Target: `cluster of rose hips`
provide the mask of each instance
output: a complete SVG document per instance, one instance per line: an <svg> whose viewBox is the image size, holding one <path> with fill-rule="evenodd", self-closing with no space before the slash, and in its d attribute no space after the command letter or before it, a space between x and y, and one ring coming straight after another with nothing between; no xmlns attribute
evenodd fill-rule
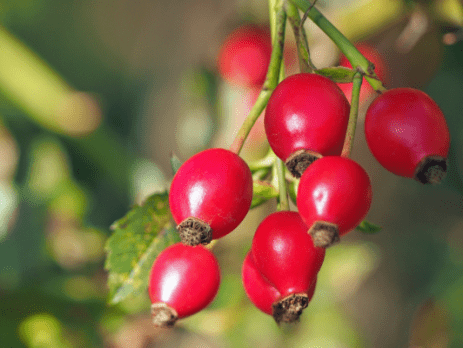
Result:
<svg viewBox="0 0 463 348"><path fill-rule="evenodd" d="M278 323L296 321L313 296L318 273L324 260L325 249L357 226L367 214L372 200L372 190L368 174L358 163L341 155L349 121L350 105L345 95L336 83L324 76L312 73L301 73L288 77L279 83L269 99L264 118L266 135L272 150L286 165L292 176L300 178L296 200L298 211L280 211L272 213L261 222L254 235L251 248L244 260L242 271L243 285L250 300L262 311L273 316ZM149 287L154 322L158 325L172 325L176 320L197 312L207 306L216 295L220 281L219 265L211 251L202 246L231 232L241 223L250 208L253 195L253 178L247 163L232 151L215 148L203 151L193 156L182 165L174 176L169 193L169 204L182 241L164 250L155 261L151 273ZM378 162L388 170L400 176L414 178L423 183L438 183L446 172L450 137L444 116L435 102L423 92L409 88L395 88L380 94L368 108L365 120L365 130L368 146ZM254 51L255 38L263 35L259 31L247 39L243 36L249 28L237 32L239 39L226 44L232 46L234 61L222 52L219 59L222 73L229 81L234 76L243 83L262 83L265 74L254 70L246 76L239 59L249 63L248 57L255 57L256 61L268 59L270 49L264 44L261 59Z"/></svg>

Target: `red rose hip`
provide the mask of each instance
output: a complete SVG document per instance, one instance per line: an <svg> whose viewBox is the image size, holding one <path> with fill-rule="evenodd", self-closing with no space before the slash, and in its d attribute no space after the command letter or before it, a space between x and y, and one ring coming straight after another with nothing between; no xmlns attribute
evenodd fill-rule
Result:
<svg viewBox="0 0 463 348"><path fill-rule="evenodd" d="M340 155L345 137L349 115L350 106L345 96L338 86L328 78L317 74L301 73L286 78L274 90L269 100L265 114L265 130L270 146L277 156L284 161L292 174L296 177L300 177L307 166L319 157L329 155Z"/></svg>
<svg viewBox="0 0 463 348"><path fill-rule="evenodd" d="M252 177L249 167L239 156L228 150L215 148L203 151L193 156L182 165L174 176L170 189L169 196L170 208L180 234L183 243L188 245L207 244L213 239L221 238L236 228L245 217L251 205L253 189L252 184Z"/></svg>
<svg viewBox="0 0 463 348"><path fill-rule="evenodd" d="M370 207L372 196L371 184L368 176L364 169L353 160L337 156L328 156L318 160L307 169L302 176L299 185L297 195L297 207L302 218L309 228L309 232L312 236L315 245L321 247L327 247L338 241L340 236L344 235L359 224L366 215Z"/></svg>
<svg viewBox="0 0 463 348"><path fill-rule="evenodd" d="M258 86L262 85L265 79L271 55L272 49L271 39L269 31L252 25L247 25L237 29L230 34L225 41L222 46L218 56L218 69L221 76L232 84L246 86Z"/></svg>
<svg viewBox="0 0 463 348"><path fill-rule="evenodd" d="M177 243L163 250L156 259L151 270L149 284L149 295L152 303L151 310L153 321L156 326L172 326L177 320L194 314L201 310L211 303L217 293L220 282L220 271L218 263L212 252L202 246L186 246L181 243Z"/></svg>
<svg viewBox="0 0 463 348"><path fill-rule="evenodd" d="M281 295L279 291L262 276L256 267L253 258L252 253L248 252L243 262L242 275L243 285L246 293L255 306L265 313L272 315L272 305Z"/></svg>
<svg viewBox="0 0 463 348"><path fill-rule="evenodd" d="M264 278L279 291L281 297L276 305L282 308L287 312L284 316L290 317L299 315L301 310L307 306L308 302L307 291L314 282L324 260L325 250L314 246L312 239L307 232L307 227L297 212L281 211L270 214L264 219L258 227L254 236L251 249L255 265Z"/></svg>
<svg viewBox="0 0 463 348"><path fill-rule="evenodd" d="M265 279L256 267L251 251L249 251L244 260L242 270L242 278L245 291L248 297L255 306L266 314L272 315L277 323L284 322L292 322L298 319L299 316L312 298L315 290L316 282L316 278L306 293L307 297L307 303L303 303L299 312L293 313L288 312L280 303L281 295L279 291Z"/></svg>
<svg viewBox="0 0 463 348"><path fill-rule="evenodd" d="M368 145L373 155L384 168L397 175L405 177L414 178L422 183L439 183L446 174L447 166L447 158L450 142L450 135L444 115L436 103L424 92L410 88L396 88L385 92L374 100L367 111L365 121L365 134Z"/></svg>

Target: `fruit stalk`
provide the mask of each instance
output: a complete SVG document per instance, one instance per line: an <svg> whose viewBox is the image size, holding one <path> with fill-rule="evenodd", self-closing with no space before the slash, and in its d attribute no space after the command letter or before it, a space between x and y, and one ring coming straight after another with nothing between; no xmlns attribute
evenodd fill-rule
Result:
<svg viewBox="0 0 463 348"><path fill-rule="evenodd" d="M297 49L300 72L311 73L315 68L315 67L310 58L310 53L306 33L300 19L298 9L292 2L288 1L285 3L286 9L286 13L289 21L292 27L295 38Z"/></svg>
<svg viewBox="0 0 463 348"><path fill-rule="evenodd" d="M373 71L373 66L355 47L320 11L307 0L291 0L298 8L305 12L308 12L308 17L326 34L332 39L349 61L353 67L360 68L365 74L365 78L367 81L377 93L381 93L387 90L386 89Z"/></svg>
<svg viewBox="0 0 463 348"><path fill-rule="evenodd" d="M276 158L273 164L274 168L274 173L276 172L278 183L279 201L278 210L289 210L289 203L286 183L285 176L285 167L283 162L278 158ZM278 11L279 9L283 10L286 17L287 13L283 1L279 0L269 0L269 12L271 32L273 43L277 39L279 34L278 27ZM279 74L277 84L284 79L285 74L283 61L281 59ZM282 42L281 46L283 51L284 44ZM282 39L284 43L284 35ZM274 152L270 150L272 153Z"/></svg>
<svg viewBox="0 0 463 348"><path fill-rule="evenodd" d="M359 104L360 90L362 84L363 78L361 73L357 72L354 76L353 81L351 105L348 124L347 128L346 135L341 154L342 157L348 158L350 155L352 150L355 133L357 122Z"/></svg>
<svg viewBox="0 0 463 348"><path fill-rule="evenodd" d="M278 210L280 211L289 210L289 203L287 190L287 186L285 177L285 173L286 169L285 165L281 159L277 158L275 163L276 167L276 170L278 178L279 201L279 205Z"/></svg>
<svg viewBox="0 0 463 348"><path fill-rule="evenodd" d="M282 2L280 1L275 5L276 21L275 30L276 34L273 41L271 58L266 78L261 91L253 107L243 123L235 139L230 147L230 151L239 154L250 131L267 104L272 92L278 84L281 64L282 60L284 44L286 17Z"/></svg>

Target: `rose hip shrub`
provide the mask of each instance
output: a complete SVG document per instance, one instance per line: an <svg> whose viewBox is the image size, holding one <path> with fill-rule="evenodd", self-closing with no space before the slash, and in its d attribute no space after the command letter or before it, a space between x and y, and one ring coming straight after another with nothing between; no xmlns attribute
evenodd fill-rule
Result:
<svg viewBox="0 0 463 348"><path fill-rule="evenodd" d="M302 64L309 53L303 41L302 29L290 9L291 3L278 9L273 47L269 30L253 25L243 26L233 31L223 44L218 55L217 68L220 77L229 83L251 91L254 103L229 149L214 148L201 151L184 162L173 165L174 174L168 193L168 208L173 218L156 230L165 246L173 244L166 235L177 243L153 254L147 263L152 265L149 282L153 321L158 326L172 326L176 321L196 313L208 306L218 291L221 271L212 251L216 242L226 243L227 237L243 222L249 210L274 199L278 206L262 220L253 234L250 230L251 248L242 260L242 285L249 300L262 312L273 317L277 324L297 322L313 297L327 248L341 241L346 234L356 229L369 232L381 229L365 219L373 202L372 184L369 175L360 163L350 158L354 140L359 104L371 97L376 97L367 110L365 121L365 135L370 150L379 163L392 173L434 185L442 180L447 170L450 141L449 129L440 107L424 92L405 87L387 90L383 84L389 75L389 67L376 49L366 43L358 44L356 49L337 34L331 37L346 53L350 60L343 56L338 67L317 70L309 60ZM283 69L284 35L284 14L289 15L296 37L301 72L285 78ZM264 158L251 162L244 161L240 156L243 145L263 123L270 150ZM142 226L147 230L160 219L148 209L143 216L149 223ZM295 204L294 209L289 202L289 195ZM329 26L328 35L334 31Z"/></svg>

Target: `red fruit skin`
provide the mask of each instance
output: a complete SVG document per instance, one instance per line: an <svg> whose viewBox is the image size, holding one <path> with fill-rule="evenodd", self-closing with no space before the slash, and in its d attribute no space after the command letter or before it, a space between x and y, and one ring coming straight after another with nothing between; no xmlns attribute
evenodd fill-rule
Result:
<svg viewBox="0 0 463 348"><path fill-rule="evenodd" d="M306 293L309 299L310 302L311 300L312 299L315 292L317 282L317 278L315 278L315 279L310 287L307 291Z"/></svg>
<svg viewBox="0 0 463 348"><path fill-rule="evenodd" d="M396 88L387 91L376 98L368 108L365 120L365 134L368 145L373 155L384 168L397 175L405 177L414 178L416 167L425 156L435 155L447 158L450 144L450 136L447 124L444 116L438 105L424 92L410 88Z"/></svg>
<svg viewBox="0 0 463 348"><path fill-rule="evenodd" d="M209 224L213 231L212 239L221 238L235 229L245 217L251 205L253 191L252 184L252 175L247 163L233 152L223 149L216 148L203 151L193 156L182 165L174 176L169 193L169 203L174 220L178 224L189 217L195 217Z"/></svg>
<svg viewBox="0 0 463 348"><path fill-rule="evenodd" d="M264 122L267 138L272 149L278 157L284 161L294 152L302 149L314 151L324 156L329 155L339 155L342 149L348 122L350 105L343 93L336 84L324 76L314 74L300 73L286 78L277 86L270 98L266 109Z"/></svg>
<svg viewBox="0 0 463 348"><path fill-rule="evenodd" d="M380 80L387 84L388 82L389 70L388 66L386 62L379 52L374 47L367 43L360 43L354 46L375 66L374 71ZM359 99L361 103L366 101L371 95L375 95L376 93L369 83L364 80L361 87ZM352 93L352 89L353 83L339 83L338 85L345 95L349 102L351 102ZM352 66L345 56L342 55L338 64L345 67L352 68Z"/></svg>
<svg viewBox="0 0 463 348"><path fill-rule="evenodd" d="M272 315L272 304L280 298L281 296L280 292L263 277L257 269L251 252L248 252L244 260L242 270L242 280L245 291L248 297L256 307L265 313Z"/></svg>
<svg viewBox="0 0 463 348"><path fill-rule="evenodd" d="M297 195L297 206L300 214L304 222L310 227L317 221L322 221L336 224L338 227L338 232L340 236L345 234L357 226L366 215L371 205L372 195L371 183L367 174L363 168L353 160L337 156L328 156L317 160L304 172L300 180Z"/></svg>
<svg viewBox="0 0 463 348"><path fill-rule="evenodd" d="M246 25L235 30L227 37L220 50L217 64L220 75L231 84L243 86L258 86L262 85L265 79L270 60L272 49L271 39L269 31L252 25Z"/></svg>
<svg viewBox="0 0 463 348"><path fill-rule="evenodd" d="M324 260L325 252L324 248L316 248L313 243L312 239L308 233L308 229L297 212L283 211L279 211L271 214L264 219L258 227L254 236L251 248L255 264L260 273L278 290L283 298L291 294L304 293L311 287Z"/></svg>
<svg viewBox="0 0 463 348"><path fill-rule="evenodd" d="M242 278L245 291L248 297L255 306L263 312L272 316L272 305L281 298L281 293L265 279L256 267L251 251L249 251L244 260L242 270ZM308 295L310 301L314 295L316 284L316 279L305 293Z"/></svg>
<svg viewBox="0 0 463 348"><path fill-rule="evenodd" d="M202 246L186 246L181 243L177 243L163 250L156 259L151 270L149 285L149 295L152 303L163 302L176 310L179 318L187 317L203 309L211 303L217 293L220 283L220 271L218 263L212 252Z"/></svg>

